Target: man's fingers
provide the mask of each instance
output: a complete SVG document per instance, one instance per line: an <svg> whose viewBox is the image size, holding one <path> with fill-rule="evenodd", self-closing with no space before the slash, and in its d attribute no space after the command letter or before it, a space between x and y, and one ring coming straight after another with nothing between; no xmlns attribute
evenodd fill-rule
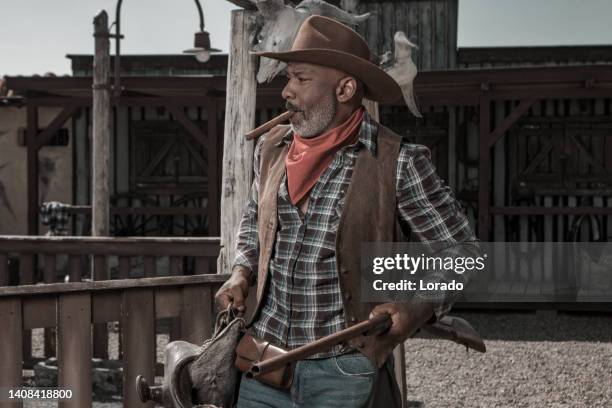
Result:
<svg viewBox="0 0 612 408"><path fill-rule="evenodd" d="M233 301L233 307L237 310L243 313L246 309L244 295L241 288L239 287L233 287L232 289Z"/></svg>

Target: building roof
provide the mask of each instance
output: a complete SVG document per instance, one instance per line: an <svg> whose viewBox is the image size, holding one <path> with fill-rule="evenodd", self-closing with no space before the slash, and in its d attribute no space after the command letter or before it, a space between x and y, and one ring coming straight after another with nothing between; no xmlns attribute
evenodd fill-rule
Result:
<svg viewBox="0 0 612 408"><path fill-rule="evenodd" d="M459 47L458 52L458 65L477 65L508 66L518 64L578 65L612 64L612 45L581 45L579 46L532 46L510 47Z"/></svg>
<svg viewBox="0 0 612 408"><path fill-rule="evenodd" d="M196 60L195 56L184 54L130 54L126 55L121 55L121 76L167 76L190 75L219 75L224 76L227 70L228 54L212 54L210 59L207 63L202 63ZM73 76L91 76L93 72L93 55L89 54L68 54L67 58L71 60L71 64ZM111 75L113 75L114 65L114 56L111 55L110 61L111 71Z"/></svg>

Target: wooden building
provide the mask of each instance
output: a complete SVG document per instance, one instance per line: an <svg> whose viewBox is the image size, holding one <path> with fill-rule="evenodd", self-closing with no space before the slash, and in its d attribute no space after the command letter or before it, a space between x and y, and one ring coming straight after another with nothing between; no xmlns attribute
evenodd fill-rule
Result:
<svg viewBox="0 0 612 408"><path fill-rule="evenodd" d="M608 140L611 110L610 69L612 46L477 48L457 48L457 0L376 1L343 0L334 2L351 11L376 13L359 29L377 55L392 50L392 33L401 29L420 46L414 57L421 71L416 81L417 97L424 113L424 120L414 119L403 105L381 107L381 121L411 140L430 146L438 171L463 202L482 240L511 241L566 240L584 213L600 228L598 234L582 235L582 240L608 236L612 228L609 168L612 152ZM125 91L113 114L111 192L113 196L115 234L166 235L214 235L218 233L218 191L223 127L226 56L217 55L204 65L187 56L151 56L127 56L121 60ZM61 119L75 117L64 125L68 132L70 171L59 179L73 181L61 200L83 207L90 203L90 110L91 56L72 55L73 76L60 78L7 77L7 85L25 98L27 109L63 107ZM282 80L276 80L258 89L258 123L279 112ZM40 199L27 200L30 234L39 231L35 217ZM87 222L76 222L73 233L87 235ZM27 194L48 199L34 187L31 176ZM44 164L33 165L30 159L29 173L46 171ZM34 129L33 115L24 115L20 121L25 128L28 116ZM39 146L41 158L52 147ZM0 212L0 220L9 215ZM28 157L34 158L33 146Z"/></svg>

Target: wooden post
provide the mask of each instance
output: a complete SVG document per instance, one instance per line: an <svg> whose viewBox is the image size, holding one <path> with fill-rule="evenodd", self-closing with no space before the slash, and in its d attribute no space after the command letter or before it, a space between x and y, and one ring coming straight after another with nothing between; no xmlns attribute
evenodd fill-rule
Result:
<svg viewBox="0 0 612 408"><path fill-rule="evenodd" d="M94 57L93 100L93 163L92 232L92 236L109 236L109 231L109 146L111 129L110 78L109 65L110 67L108 17L106 11L101 11L94 19L95 53Z"/></svg>
<svg viewBox="0 0 612 408"><path fill-rule="evenodd" d="M72 390L74 394L72 399L60 400L59 407L65 408L90 407L92 403L92 366L91 327L91 294L86 292L73 293L60 295L59 300L59 319L58 324L59 346L58 350L59 360L59 372L58 385Z"/></svg>
<svg viewBox="0 0 612 408"><path fill-rule="evenodd" d="M94 19L95 54L94 59L93 100L93 122L92 129L93 141L92 220L92 236L109 236L109 202L109 148L111 129L110 73L110 56L108 20L107 14L103 9ZM94 357L107 358L107 325L103 323L94 325ZM92 279L97 280L109 279L109 273L105 262L93 262Z"/></svg>
<svg viewBox="0 0 612 408"><path fill-rule="evenodd" d="M26 134L27 152L27 188L28 210L27 227L28 235L38 235L39 192L38 187L38 149L37 145L38 123L38 106L28 103L27 106L27 130Z"/></svg>
<svg viewBox="0 0 612 408"><path fill-rule="evenodd" d="M4 388L15 387L19 387L23 385L22 372L22 332L22 305L20 297L9 297L0 299L0 319L3 323L3 331L10 334L2 339L0 343L0 387ZM3 401L1 407L14 408L23 407L23 403L20 401L13 402Z"/></svg>
<svg viewBox="0 0 612 408"><path fill-rule="evenodd" d="M243 210L247 202L252 180L253 152L254 143L245 139L244 135L253 128L255 123L256 83L255 75L256 69L254 56L249 55L250 39L256 24L256 12L241 10L233 10L231 17L231 37L227 77L227 88L225 119L221 197L221 222L220 229L221 249L217 264L217 273L229 273L235 254L235 240Z"/></svg>
<svg viewBox="0 0 612 408"><path fill-rule="evenodd" d="M483 241L487 241L489 237L490 216L489 211L490 202L489 198L490 190L490 141L490 107L491 101L489 97L485 96L481 96L479 103L480 111L479 163L478 176L479 183L478 192L478 238Z"/></svg>

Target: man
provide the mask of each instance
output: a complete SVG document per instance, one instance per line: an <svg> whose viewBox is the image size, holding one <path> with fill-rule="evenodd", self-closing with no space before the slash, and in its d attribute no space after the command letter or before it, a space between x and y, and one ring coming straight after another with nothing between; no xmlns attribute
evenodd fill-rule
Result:
<svg viewBox="0 0 612 408"><path fill-rule="evenodd" d="M245 311L245 300L250 285L257 285L257 308L250 324L251 333L280 347L292 349L343 329L376 314L388 312L393 324L388 332L379 336L366 336L297 363L290 393L280 390L251 379L243 378L237 407L328 407L399 406L397 385L392 379L392 350L422 326L446 313L450 307L451 299L417 296L409 302L372 305L359 300L360 243L371 241L394 241L397 223L424 242L463 242L476 240L450 190L436 176L427 147L407 143L371 118L362 106L363 97L382 103L401 99L401 90L395 81L375 65L369 62L370 52L364 40L350 28L325 17L311 16L302 24L291 51L278 53L258 53L263 57L275 58L288 63L288 81L282 93L287 109L295 111L290 127L279 126L260 138L255 150L254 177L250 199L244 213L237 239L237 254L231 276L215 296L218 306L225 309L231 301L239 311ZM393 404L382 402L381 398L391 399Z"/></svg>

